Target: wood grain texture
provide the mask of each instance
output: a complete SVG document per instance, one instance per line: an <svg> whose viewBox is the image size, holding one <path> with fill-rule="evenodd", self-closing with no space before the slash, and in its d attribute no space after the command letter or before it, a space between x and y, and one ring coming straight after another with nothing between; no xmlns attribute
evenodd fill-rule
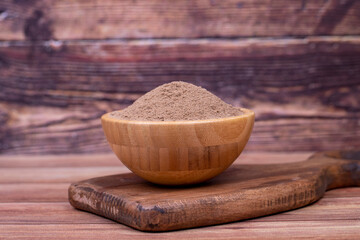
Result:
<svg viewBox="0 0 360 240"><path fill-rule="evenodd" d="M142 41L49 41L42 43L12 43L8 42L0 44L0 153L78 153L111 151L105 141L100 125L100 116L106 112L122 108L128 105L144 93L161 84L176 80L187 81L203 86L230 103L254 110L256 114L256 121L252 137L248 146L249 150L275 151L343 149L353 149L360 146L360 114L360 37L311 37L303 39L264 40L164 40Z"/></svg>
<svg viewBox="0 0 360 240"><path fill-rule="evenodd" d="M320 199L324 194L326 190L343 187L360 186L360 151L344 152L333 151L314 154L306 161L289 164L257 165L251 165L233 166L216 178L210 180L203 184L186 187L172 188L150 184L132 174L113 175L86 180L72 184L69 188L69 202L76 208L94 213L143 231L167 231L219 224L242 220L287 211L308 205Z"/></svg>
<svg viewBox="0 0 360 240"><path fill-rule="evenodd" d="M107 154L75 155L49 155L33 156L13 155L0 155L0 169L4 170L0 173L3 177L0 184L0 202L26 202L30 203L37 202L67 202L67 193L70 182L81 180L103 174L129 173L129 171L117 158L112 152ZM298 153L267 153L266 158L261 154L245 151L236 161L237 163L258 164L280 163L302 161L310 156L310 152ZM341 192L349 197L357 197L356 192L350 190Z"/></svg>
<svg viewBox="0 0 360 240"><path fill-rule="evenodd" d="M120 229L132 229L128 227L124 228L121 224L116 223L112 220L82 211L75 210L67 201L55 202L37 202L16 201L0 203L0 224L10 225L12 224L25 225L30 223L35 224L60 224L69 225L75 222L79 225L98 224L103 226L114 223L118 225ZM320 224L327 221L332 222L341 221L352 221L356 223L359 218L360 211L357 206L360 204L360 199L359 195L360 191L358 188L350 188L355 193L353 197L341 198L342 190L335 191L337 198L326 198L326 193L324 198L315 203L304 208L292 211L283 212L283 213L244 221L269 223L274 225L274 222L288 222L289 224L300 221L306 221ZM223 225L224 230L231 225L226 224L229 226ZM341 201L342 206L338 206ZM18 217L22 214L22 218ZM66 194L62 196L66 197ZM56 214L60 212L62 214Z"/></svg>
<svg viewBox="0 0 360 240"><path fill-rule="evenodd" d="M124 166L117 158L115 154L111 153L107 153L103 154L77 154L49 155L26 155L26 158L22 155L0 155L0 168L7 168L11 169L18 168L52 168L63 167L67 168L98 167L119 167ZM310 156L312 152L266 152L266 158L261 154L244 150L240 157L235 161L241 161L241 163L254 164L284 163L302 161Z"/></svg>
<svg viewBox="0 0 360 240"><path fill-rule="evenodd" d="M7 202L63 202L67 200L66 193L67 193L67 189L69 185L68 183L19 183L15 184L11 183L7 183L3 184L0 184L0 203Z"/></svg>
<svg viewBox="0 0 360 240"><path fill-rule="evenodd" d="M112 0L101 1L97 0L86 1L78 0L74 1L62 0L55 1L47 0L15 1L5 0L0 2L0 39L7 40L24 40L75 39L148 38L180 38L231 37L281 36L332 35L351 35L360 34L360 3L355 0L331 0L327 1L305 0L288 1L284 0L273 1L269 0L242 0L212 1L204 0L184 1L142 0L137 1L127 0L120 1Z"/></svg>
<svg viewBox="0 0 360 240"><path fill-rule="evenodd" d="M74 157L74 156L65 155L61 157L55 156L15 156L0 156L0 163L2 163L0 170L0 184L37 184L54 183L58 184L79 181L83 179L95 177L101 175L108 175L126 172L130 172L115 156L115 154L106 154L91 156L87 155ZM236 161L253 164L270 163L283 163L291 161L299 161L305 159L310 153L282 154L275 153L267 155L265 159L264 156L254 153L243 153ZM48 159L47 166L43 163ZM96 157L97 164L94 163Z"/></svg>
<svg viewBox="0 0 360 240"><path fill-rule="evenodd" d="M257 239L308 239L312 238L342 240L358 240L358 230L360 225L358 220L338 220L321 222L316 221L274 222L258 222L248 221L226 225L222 225L198 229L194 229L167 233L145 233L133 230L115 223L111 224L36 224L14 224L0 225L0 230L4 239L23 238L52 239L50 238L63 239L120 239L118 238L131 240L142 239L167 239L171 238L182 239ZM341 201L333 206L336 207L341 207Z"/></svg>
<svg viewBox="0 0 360 240"><path fill-rule="evenodd" d="M101 175L115 174L123 170L127 170L126 166L120 167L94 167L72 168L37 168L33 169L25 168L12 168L0 169L0 184L5 183L3 184L14 183L14 184L21 183L47 183L45 182L54 183L66 183L70 181L79 181L82 179L94 177Z"/></svg>
<svg viewBox="0 0 360 240"><path fill-rule="evenodd" d="M67 201L66 191L71 178L62 183L53 183L49 182L39 183L23 183L18 185L14 182L7 184L0 184L0 239L26 239L30 238L43 239L150 239L187 239L191 238L204 239L307 239L316 237L322 239L357 239L360 226L359 217L359 210L360 188L351 188L337 189L326 192L323 198L308 207L276 215L222 225L163 233L147 233L136 231L128 227L89 213L73 210ZM64 175L71 168L80 171L82 167L87 167L96 165L100 167L103 162L103 167L116 166L122 163L112 154L101 155L35 156L12 156L0 155L1 169L27 168L28 171L45 168L67 167L61 169ZM310 153L290 153L268 152L264 153L244 152L235 164L265 164L301 161L308 157ZM129 171L125 168L121 168L118 173L125 173ZM47 175L51 182L52 171L48 171ZM92 168L93 174L97 175L97 168ZM23 195L18 190L27 188ZM40 192L45 189L48 194ZM95 158L102 159L96 162Z"/></svg>

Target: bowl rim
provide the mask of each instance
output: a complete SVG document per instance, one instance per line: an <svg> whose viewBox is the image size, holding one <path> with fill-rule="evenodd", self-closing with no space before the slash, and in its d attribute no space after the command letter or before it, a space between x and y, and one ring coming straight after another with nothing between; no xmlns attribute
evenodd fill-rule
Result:
<svg viewBox="0 0 360 240"><path fill-rule="evenodd" d="M174 125L191 124L212 123L217 122L221 122L231 120L236 120L244 118L248 118L254 116L255 116L255 112L249 109L243 108L240 107L240 109L243 113L243 114L236 116L229 117L223 118L208 119L198 120L189 120L161 121L157 121L135 120L128 120L115 118L110 116L111 113L120 111L122 110L117 110L103 114L101 117L101 121L106 121L118 123L129 124L141 124L162 125Z"/></svg>

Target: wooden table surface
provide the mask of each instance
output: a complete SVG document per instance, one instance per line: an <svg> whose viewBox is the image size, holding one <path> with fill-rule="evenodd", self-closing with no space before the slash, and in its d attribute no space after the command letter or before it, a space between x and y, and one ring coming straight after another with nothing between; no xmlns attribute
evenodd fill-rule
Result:
<svg viewBox="0 0 360 240"><path fill-rule="evenodd" d="M24 238L47 239L141 239L154 238L158 239L179 238L186 239L190 238L201 239L245 239L272 238L281 239L314 237L319 239L359 239L360 233L360 188L349 188L332 190L326 193L322 199L310 206L285 213L233 223L201 228L162 233L147 233L134 230L128 227L89 213L76 210L71 207L67 200L67 188L71 182L98 176L129 172L113 154L100 155L34 156L0 156L0 239L17 239ZM312 153L261 153L243 153L235 164L249 163L254 164L291 162L305 160Z"/></svg>

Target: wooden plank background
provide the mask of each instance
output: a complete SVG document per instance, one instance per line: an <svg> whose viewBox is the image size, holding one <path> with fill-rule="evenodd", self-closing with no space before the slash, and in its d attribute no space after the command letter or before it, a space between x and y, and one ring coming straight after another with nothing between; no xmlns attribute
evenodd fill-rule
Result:
<svg viewBox="0 0 360 240"><path fill-rule="evenodd" d="M58 0L7 1L0 1L0 153L13 154L49 154L104 152L110 151L104 139L99 118L105 112L123 108L148 91L160 84L176 80L181 80L201 85L230 103L256 110L256 121L254 131L247 149L259 151L307 151L360 148L360 1L340 0L313 1L229 0L160 1L156 0L121 1L107 0L102 1Z"/></svg>
<svg viewBox="0 0 360 240"><path fill-rule="evenodd" d="M195 0L191 1L155 0L73 0L2 0L0 4L1 18L2 20L0 38L8 40L63 39L158 38L188 38L221 37L305 36L312 35L351 35L360 34L360 2L356 0L219 0Z"/></svg>

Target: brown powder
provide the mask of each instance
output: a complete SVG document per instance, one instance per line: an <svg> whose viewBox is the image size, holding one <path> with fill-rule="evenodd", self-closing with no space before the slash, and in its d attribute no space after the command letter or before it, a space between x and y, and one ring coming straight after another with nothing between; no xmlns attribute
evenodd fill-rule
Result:
<svg viewBox="0 0 360 240"><path fill-rule="evenodd" d="M215 119L241 115L243 112L238 108L226 103L216 96L205 89L192 84L178 81L165 84L160 86L147 93L138 99L130 106L120 111L111 112L112 117L120 119L131 120L158 121L196 120L211 119Z"/></svg>

